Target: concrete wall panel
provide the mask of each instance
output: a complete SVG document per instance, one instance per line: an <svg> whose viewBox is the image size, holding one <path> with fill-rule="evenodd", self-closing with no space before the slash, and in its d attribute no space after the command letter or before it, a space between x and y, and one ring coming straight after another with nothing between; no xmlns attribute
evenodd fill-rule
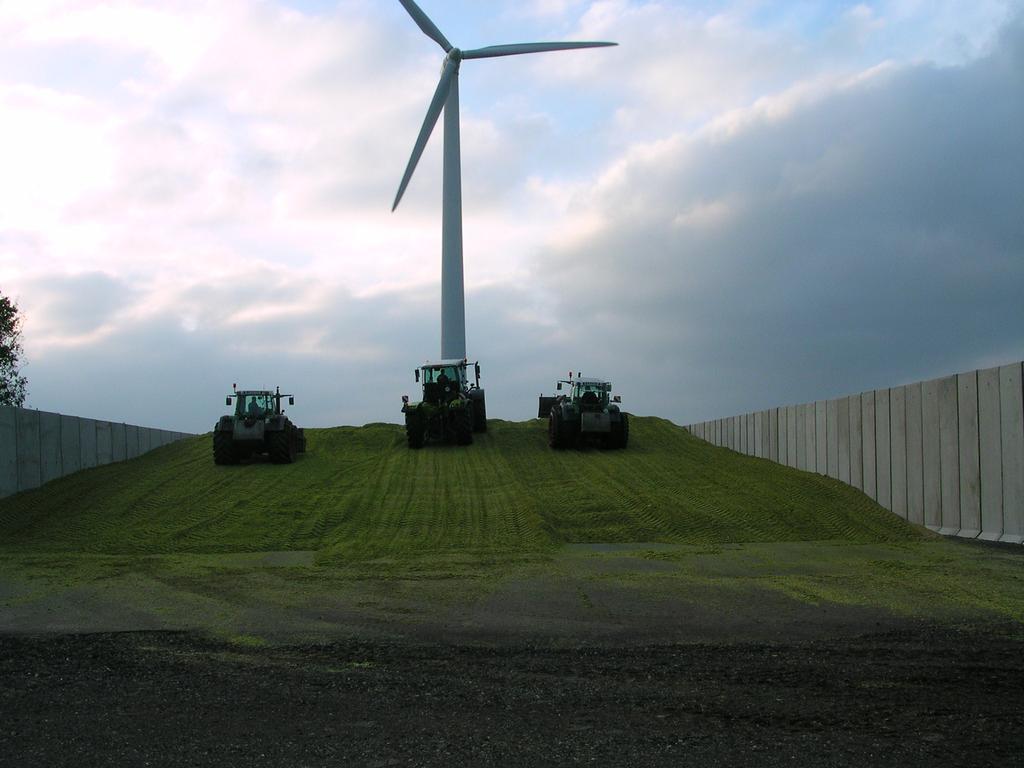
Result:
<svg viewBox="0 0 1024 768"><path fill-rule="evenodd" d="M91 419L84 419L79 419L80 437L80 450L81 468L86 469L98 466L97 447L97 435L96 422Z"/></svg>
<svg viewBox="0 0 1024 768"><path fill-rule="evenodd" d="M825 401L815 401L814 406L815 444L816 452L816 461L814 471L823 474L827 474L827 440L826 405Z"/></svg>
<svg viewBox="0 0 1024 768"><path fill-rule="evenodd" d="M814 472L818 471L817 462L817 440L816 417L816 407L814 401L805 405L807 437L807 454L806 458L808 471Z"/></svg>
<svg viewBox="0 0 1024 768"><path fill-rule="evenodd" d="M41 486L39 418L39 412L34 410L18 409L16 419L18 456L18 491L29 490Z"/></svg>
<svg viewBox="0 0 1024 768"><path fill-rule="evenodd" d="M937 531L941 528L941 470L940 447L939 380L930 380L922 384L922 427L923 449L923 471L925 518L925 524L929 529Z"/></svg>
<svg viewBox="0 0 1024 768"><path fill-rule="evenodd" d="M890 428L890 393L888 389L875 390L875 441L877 501L885 508L892 510L891 493Z"/></svg>
<svg viewBox="0 0 1024 768"><path fill-rule="evenodd" d="M791 405L786 407L787 440L786 444L787 458L787 465L794 468L798 466L797 442L799 429L798 430L797 406Z"/></svg>
<svg viewBox="0 0 1024 768"><path fill-rule="evenodd" d="M998 540L1003 532L1003 516L1002 497L1003 493L1001 435L1002 430L1000 411L999 368L991 368L978 371L979 427L979 455L981 486L981 513L982 523L979 538L987 540Z"/></svg>
<svg viewBox="0 0 1024 768"><path fill-rule="evenodd" d="M890 453L892 488L892 511L904 519L908 519L908 465L907 442L907 387L895 387L890 389Z"/></svg>
<svg viewBox="0 0 1024 768"><path fill-rule="evenodd" d="M875 391L869 391L861 394L862 418L863 472L863 491L871 498L877 500L877 430L875 400Z"/></svg>
<svg viewBox="0 0 1024 768"><path fill-rule="evenodd" d="M129 459L137 458L139 455L139 428L134 425L124 425L125 432L126 452L126 458Z"/></svg>
<svg viewBox="0 0 1024 768"><path fill-rule="evenodd" d="M789 454L789 407L780 407L778 415L778 439L779 463L787 466L791 466L791 462Z"/></svg>
<svg viewBox="0 0 1024 768"><path fill-rule="evenodd" d="M0 496L8 496L18 491L17 427L17 409L6 406L0 406Z"/></svg>
<svg viewBox="0 0 1024 768"><path fill-rule="evenodd" d="M60 417L62 470L64 475L71 474L81 469L80 421L77 417L62 415Z"/></svg>
<svg viewBox="0 0 1024 768"><path fill-rule="evenodd" d="M864 487L863 466L862 407L861 395L854 395L849 398L849 430L850 452L850 482L852 486L863 491Z"/></svg>
<svg viewBox="0 0 1024 768"><path fill-rule="evenodd" d="M114 429L116 425L103 421L96 421L96 460L98 466L103 466L114 462L114 447L117 442L115 438Z"/></svg>
<svg viewBox="0 0 1024 768"><path fill-rule="evenodd" d="M40 482L44 484L61 476L63 472L61 450L61 414L40 411L39 416L40 448Z"/></svg>
<svg viewBox="0 0 1024 768"><path fill-rule="evenodd" d="M835 479L839 478L838 465L838 401L833 399L825 402L826 428L826 474Z"/></svg>
<svg viewBox="0 0 1024 768"><path fill-rule="evenodd" d="M917 383L906 386L907 398L907 487L908 519L917 524L924 525L923 456L922 404L921 384Z"/></svg>
<svg viewBox="0 0 1024 768"><path fill-rule="evenodd" d="M850 472L850 399L845 397L836 401L837 421L838 480L851 485Z"/></svg>
<svg viewBox="0 0 1024 768"><path fill-rule="evenodd" d="M950 376L939 380L940 477L941 505L940 533L944 535L957 535L960 529L959 464L958 398L957 376Z"/></svg>
<svg viewBox="0 0 1024 768"><path fill-rule="evenodd" d="M773 408L768 413L768 449L767 458L777 463L780 461L779 440L779 408Z"/></svg>
<svg viewBox="0 0 1024 768"><path fill-rule="evenodd" d="M127 460L127 453L126 430L124 423L110 423L111 439L112 450L111 457L108 463L113 462L122 462Z"/></svg>
<svg viewBox="0 0 1024 768"><path fill-rule="evenodd" d="M999 540L1017 543L1024 543L1024 395L1022 391L1022 365L1018 363L1000 368L1000 397L1003 495L1003 534Z"/></svg>
<svg viewBox="0 0 1024 768"><path fill-rule="evenodd" d="M809 465L807 458L807 438L808 434L807 421L807 408L806 404L799 404L795 406L797 434L797 462L796 467L801 470L806 470Z"/></svg>
<svg viewBox="0 0 1024 768"><path fill-rule="evenodd" d="M978 418L978 379L976 371L957 376L958 400L958 441L960 476L960 536L971 538L977 537L981 531L981 507Z"/></svg>

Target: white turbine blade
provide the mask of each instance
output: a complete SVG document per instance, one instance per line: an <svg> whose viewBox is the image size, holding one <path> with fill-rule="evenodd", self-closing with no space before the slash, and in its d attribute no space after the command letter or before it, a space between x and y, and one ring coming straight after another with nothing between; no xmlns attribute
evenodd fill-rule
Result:
<svg viewBox="0 0 1024 768"><path fill-rule="evenodd" d="M619 44L612 42L554 42L550 43L529 43L491 46L473 50L463 51L461 55L463 59L477 59L552 51L615 46Z"/></svg>
<svg viewBox="0 0 1024 768"><path fill-rule="evenodd" d="M397 208L407 187L449 95L453 77L457 74L458 66L456 62L448 59L417 139L393 205L392 212Z"/></svg>
<svg viewBox="0 0 1024 768"><path fill-rule="evenodd" d="M424 33L436 42L444 49L447 54L453 47L432 21L428 17L413 0L399 0L399 1Z"/></svg>

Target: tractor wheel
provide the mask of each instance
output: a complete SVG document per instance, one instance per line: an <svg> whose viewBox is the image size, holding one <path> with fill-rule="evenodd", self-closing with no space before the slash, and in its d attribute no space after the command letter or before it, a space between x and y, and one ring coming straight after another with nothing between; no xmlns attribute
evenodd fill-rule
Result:
<svg viewBox="0 0 1024 768"><path fill-rule="evenodd" d="M609 443L611 448L623 449L627 447L629 432L629 426L628 415L622 412L620 421L613 425Z"/></svg>
<svg viewBox="0 0 1024 768"><path fill-rule="evenodd" d="M232 465L237 463L237 458L233 444L233 437L231 433L226 431L215 431L213 438L213 447L214 461L216 465Z"/></svg>
<svg viewBox="0 0 1024 768"><path fill-rule="evenodd" d="M282 430L278 432L272 432L268 437L268 451L271 461L276 464L288 464L294 462L296 454L296 442L290 430Z"/></svg>
<svg viewBox="0 0 1024 768"><path fill-rule="evenodd" d="M487 431L486 410L485 398L481 389L480 396L472 400L473 410L473 432L478 433L484 433Z"/></svg>
<svg viewBox="0 0 1024 768"><path fill-rule="evenodd" d="M473 425L472 406L470 406L456 411L452 414L454 434L458 445L470 445L473 441Z"/></svg>
<svg viewBox="0 0 1024 768"><path fill-rule="evenodd" d="M421 416L416 413L408 413L406 416L406 428L408 447L412 449L418 449L423 447L425 438L425 425Z"/></svg>
<svg viewBox="0 0 1024 768"><path fill-rule="evenodd" d="M553 407L549 416L549 446L554 449L562 449L570 447L573 442L572 424L568 423L564 420L558 407Z"/></svg>

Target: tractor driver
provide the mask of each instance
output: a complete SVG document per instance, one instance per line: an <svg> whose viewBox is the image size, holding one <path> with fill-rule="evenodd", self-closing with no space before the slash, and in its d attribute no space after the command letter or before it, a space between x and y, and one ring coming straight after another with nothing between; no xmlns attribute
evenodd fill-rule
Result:
<svg viewBox="0 0 1024 768"><path fill-rule="evenodd" d="M437 382L440 386L441 390L441 395L445 400L450 400L455 396L456 388L452 385L452 381L443 370L442 368L440 374L437 378Z"/></svg>
<svg viewBox="0 0 1024 768"><path fill-rule="evenodd" d="M258 404L258 400L255 396L251 398L247 411L248 415L252 416L257 417L262 415L262 407Z"/></svg>
<svg viewBox="0 0 1024 768"><path fill-rule="evenodd" d="M450 398L450 380L445 371L442 369L437 379L437 383L439 386L442 398L446 401Z"/></svg>

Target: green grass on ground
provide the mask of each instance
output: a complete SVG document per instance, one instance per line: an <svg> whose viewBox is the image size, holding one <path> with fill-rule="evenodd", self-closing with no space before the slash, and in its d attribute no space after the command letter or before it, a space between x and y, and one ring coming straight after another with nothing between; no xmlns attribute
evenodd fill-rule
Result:
<svg viewBox="0 0 1024 768"><path fill-rule="evenodd" d="M805 473L708 445L661 418L634 418L629 449L550 451L542 422L492 422L473 447L406 448L403 429L394 425L308 430L309 451L291 466L277 466L261 461L233 467L214 466L209 434L161 448L130 462L85 471L0 501L0 620L17 627L41 611L80 610L84 620L115 605L180 627L199 623L248 636L252 615L276 610L318 626L325 608L388 616L421 611L425 602L437 605L482 601L513 584L542 584L560 599L578 592L582 611L621 611L621 601L721 601L721 613L746 609L762 595L806 605L841 605L929 618L987 616L1024 621L1024 559L1015 552L955 544L906 523L854 489L826 477Z"/></svg>
<svg viewBox="0 0 1024 768"><path fill-rule="evenodd" d="M742 542L834 540L852 542L911 541L921 534L855 490L831 479L792 470L707 445L669 422L654 418L635 418L630 448L624 451L549 451L541 422L493 422L472 448L432 447L414 452L405 447L403 430L394 425L308 430L309 452L289 467L260 462L233 467L214 466L209 435L156 450L135 461L85 471L0 501L0 553L174 554L312 550L318 562L338 564L382 558L404 560L443 555L493 559L550 552L570 542L653 542L706 545Z"/></svg>

